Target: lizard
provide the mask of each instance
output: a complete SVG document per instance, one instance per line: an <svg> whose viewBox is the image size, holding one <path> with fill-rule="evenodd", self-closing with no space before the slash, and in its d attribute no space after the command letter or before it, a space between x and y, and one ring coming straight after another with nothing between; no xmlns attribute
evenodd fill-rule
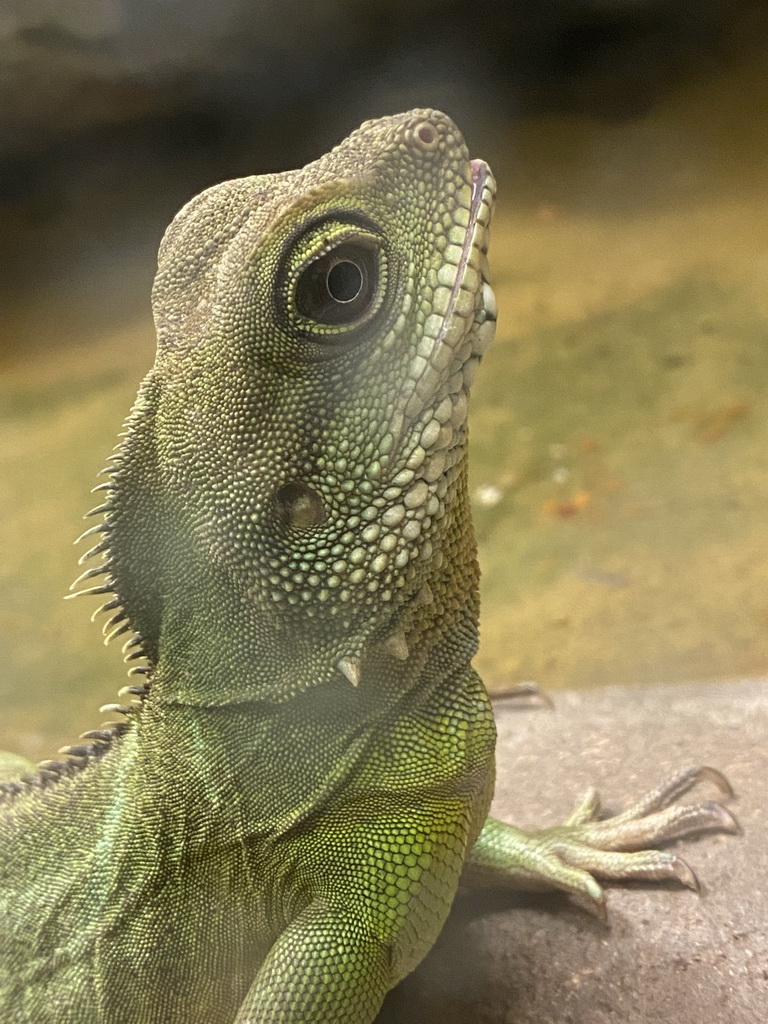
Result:
<svg viewBox="0 0 768 1024"><path fill-rule="evenodd" d="M302 169L234 180L208 188L179 211L162 240L152 301L159 346L109 467L86 561L82 592L105 596L107 639L122 635L134 680L103 713L118 715L34 768L7 756L0 786L0 1016L6 1024L316 1024L373 1022L386 993L421 961L441 929L460 883L557 888L604 913L603 879L675 879L695 889L695 874L682 858L657 843L709 829L735 831L735 820L719 802L677 802L702 778L729 787L716 769L688 766L620 815L603 818L591 792L562 826L529 832L487 816L494 784L495 728L489 696L471 663L478 644L478 567L467 486L467 398L481 358L493 338L497 311L486 264L495 182L485 161L472 159L457 126L440 111L422 109L367 122L327 154Z"/></svg>

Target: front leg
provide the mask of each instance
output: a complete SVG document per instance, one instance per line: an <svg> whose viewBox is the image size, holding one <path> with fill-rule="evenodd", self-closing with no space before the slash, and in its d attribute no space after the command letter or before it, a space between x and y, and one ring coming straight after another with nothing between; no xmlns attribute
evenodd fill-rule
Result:
<svg viewBox="0 0 768 1024"><path fill-rule="evenodd" d="M236 1017L235 1024L356 1024L370 1024L375 1018L386 993L392 984L389 953L384 944L361 918L359 910L330 906L319 899L305 909L278 938L259 971Z"/></svg>
<svg viewBox="0 0 768 1024"><path fill-rule="evenodd" d="M739 831L733 815L719 804L710 801L689 805L672 804L701 780L713 781L727 797L733 795L730 786L722 774L708 767L687 767L645 796L624 813L605 819L599 819L600 806L597 794L592 790L563 825L529 833L489 817L469 855L461 882L471 885L491 885L530 890L559 889L578 897L602 917L606 916L604 892L594 877L616 880L658 880L675 878L694 890L699 890L696 876L684 860L672 852L643 848L706 830Z"/></svg>

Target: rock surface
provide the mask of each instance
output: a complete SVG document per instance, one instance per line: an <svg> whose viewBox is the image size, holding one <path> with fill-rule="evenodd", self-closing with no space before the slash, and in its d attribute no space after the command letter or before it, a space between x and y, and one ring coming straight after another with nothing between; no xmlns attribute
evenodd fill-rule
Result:
<svg viewBox="0 0 768 1024"><path fill-rule="evenodd" d="M522 825L553 825L564 819L589 785L597 785L607 810L618 811L686 763L711 764L726 773L737 795L730 805L744 830L742 836L708 835L675 844L702 882L702 897L674 886L632 885L610 888L608 929L564 898L462 893L437 946L419 969L391 994L380 1017L380 1023L575 1024L763 1024L768 1018L768 853L768 680L757 680L629 691L619 688L557 694L555 709L520 710L503 701L497 706L499 779L492 813ZM718 796L703 783L693 799Z"/></svg>

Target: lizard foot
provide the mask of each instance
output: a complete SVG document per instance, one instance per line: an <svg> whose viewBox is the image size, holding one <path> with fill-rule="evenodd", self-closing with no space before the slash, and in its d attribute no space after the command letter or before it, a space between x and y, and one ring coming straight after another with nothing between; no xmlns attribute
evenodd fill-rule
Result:
<svg viewBox="0 0 768 1024"><path fill-rule="evenodd" d="M595 878L614 880L665 880L674 878L695 891L699 892L699 884L695 874L685 860L670 851L644 848L703 831L715 830L736 833L740 829L734 817L725 807L714 801L679 805L674 802L703 780L713 782L727 798L734 794L724 775L712 768L691 766L683 769L643 797L623 813L601 820L599 797L592 788L563 825L528 833L489 817L471 852L467 870L468 881L531 889L556 888L573 895L601 918L605 919L605 894Z"/></svg>

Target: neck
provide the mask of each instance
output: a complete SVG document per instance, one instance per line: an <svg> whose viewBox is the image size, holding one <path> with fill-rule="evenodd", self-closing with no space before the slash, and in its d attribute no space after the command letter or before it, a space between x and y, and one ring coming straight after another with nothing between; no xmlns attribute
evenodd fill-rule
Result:
<svg viewBox="0 0 768 1024"><path fill-rule="evenodd" d="M473 561L467 566L448 565L425 576L418 590L396 610L376 621L367 620L352 631L333 631L333 623L296 625L242 603L233 592L209 583L175 593L165 604L157 643L158 659L151 676L152 692L159 701L208 707L260 701L283 703L312 688L334 686L342 695L379 693L388 702L420 685L430 685L439 660L439 673L448 673L469 662L476 648L477 605ZM342 657L351 651L359 658L360 680L356 688L344 677L338 667ZM398 644L392 643L393 629L397 629Z"/></svg>
<svg viewBox="0 0 768 1024"><path fill-rule="evenodd" d="M322 806L327 806L364 777L363 766L371 758L371 745L385 744L395 724L420 707L434 702L442 688L456 685L457 669L446 675L445 666L449 658L442 646L425 649L404 664L376 651L363 661L364 671L358 688L337 675L322 685L312 685L286 702L251 700L206 706L179 699L179 666L161 663L132 736L129 756L139 759L143 807L130 814L150 814L155 795L172 777L179 797L168 828L195 836L195 841L217 841L210 828L232 835L281 835Z"/></svg>
<svg viewBox="0 0 768 1024"><path fill-rule="evenodd" d="M114 589L132 627L139 633L150 664L154 700L200 707L215 707L255 701L284 702L311 688L344 681L338 666L351 659L356 666L346 677L365 686L367 677L394 679L404 693L419 682L437 650L445 672L472 659L476 644L478 574L468 506L465 458L458 460L442 480L441 513L433 515L431 531L394 580L373 599L369 591L374 575L352 583L350 567L343 589L332 578L334 553L329 546L327 589L318 586L314 596L287 592L276 602L267 552L289 550L290 536L283 531L272 537L268 503L256 511L257 531L243 536L237 506L189 500L195 480L183 475L175 464L166 467L156 437L157 384L151 375L142 387L116 466L107 519L108 558ZM346 519L320 524L330 537L344 534ZM356 537L364 534L357 516Z"/></svg>

